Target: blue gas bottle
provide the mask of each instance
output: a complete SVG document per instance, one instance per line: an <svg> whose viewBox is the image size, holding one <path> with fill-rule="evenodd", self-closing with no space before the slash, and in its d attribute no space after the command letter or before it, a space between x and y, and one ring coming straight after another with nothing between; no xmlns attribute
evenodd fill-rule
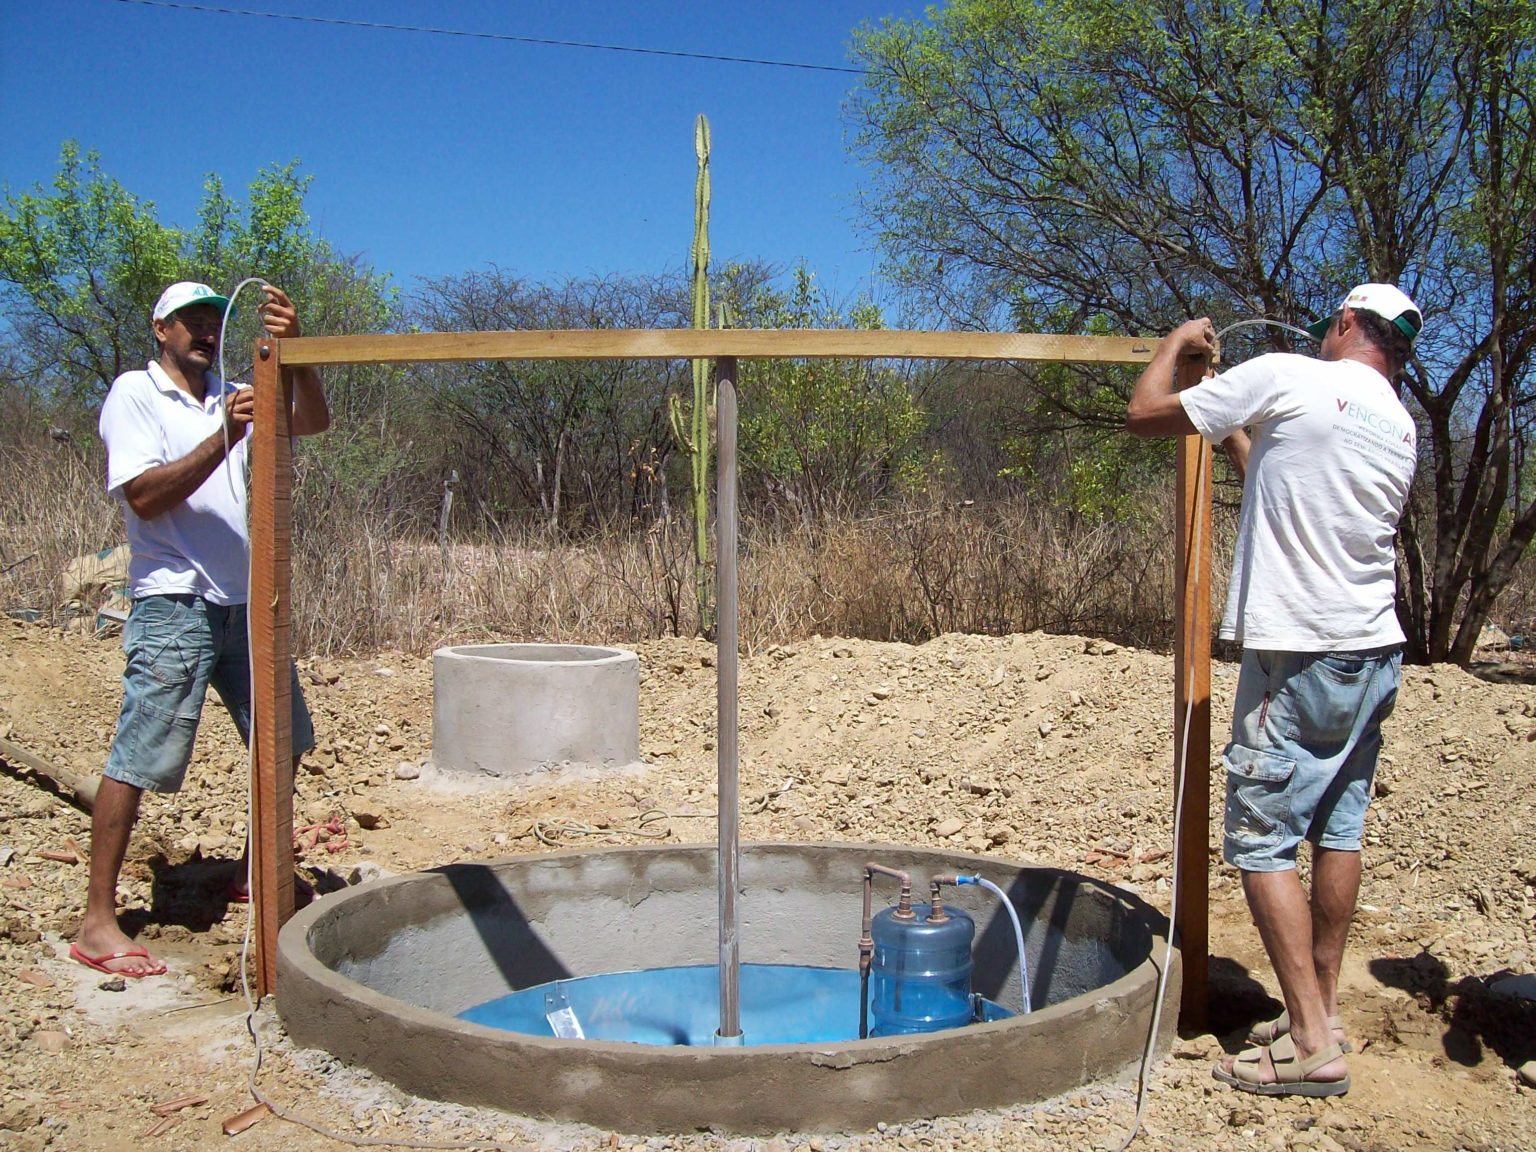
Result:
<svg viewBox="0 0 1536 1152"><path fill-rule="evenodd" d="M870 935L874 943L871 972L870 1007L871 1018L870 1037L929 1032L968 1025L974 1019L970 985L975 925L969 913L944 905L941 918L934 919L931 905L919 904L912 908L912 918L899 918L896 908L886 908L873 917Z"/></svg>

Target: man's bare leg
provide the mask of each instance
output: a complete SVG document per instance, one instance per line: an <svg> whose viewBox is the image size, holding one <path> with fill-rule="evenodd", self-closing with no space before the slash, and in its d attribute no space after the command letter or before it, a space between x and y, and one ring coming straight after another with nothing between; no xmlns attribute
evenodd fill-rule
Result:
<svg viewBox="0 0 1536 1152"><path fill-rule="evenodd" d="M76 944L79 950L89 956L102 957L139 947L121 930L116 917L117 884L139 808L141 789L104 776L100 781L92 814L91 850L86 906ZM128 977L155 974L164 970L163 964L154 957L132 956L105 962L107 967Z"/></svg>
<svg viewBox="0 0 1536 1152"><path fill-rule="evenodd" d="M1313 966L1320 995L1328 1015L1338 1015L1338 982L1349 929L1356 907L1362 872L1361 852L1314 848L1312 870L1311 911Z"/></svg>
<svg viewBox="0 0 1536 1152"><path fill-rule="evenodd" d="M250 897L250 838L248 834L227 891L229 898L248 903ZM295 875L295 895L297 908L305 906L316 895L313 888L296 870ZM287 785L291 792L293 786L291 781L297 776L301 761L301 756L294 756L292 764L292 772Z"/></svg>
<svg viewBox="0 0 1536 1152"><path fill-rule="evenodd" d="M1295 869L1274 872L1243 872L1243 882L1250 909L1280 986L1290 1018L1292 1036L1299 1058L1303 1060L1334 1043L1314 965L1313 912ZM1311 1075L1312 1080L1339 1080L1348 1073L1342 1057L1318 1067ZM1266 1055L1259 1072L1268 1080L1275 1075Z"/></svg>

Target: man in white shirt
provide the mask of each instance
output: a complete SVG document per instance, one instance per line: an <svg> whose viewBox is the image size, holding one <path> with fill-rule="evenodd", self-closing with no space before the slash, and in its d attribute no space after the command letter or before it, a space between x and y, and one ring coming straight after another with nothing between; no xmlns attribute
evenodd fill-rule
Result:
<svg viewBox="0 0 1536 1152"><path fill-rule="evenodd" d="M250 684L246 621L249 564L244 479L248 429L254 418L254 391L221 380L216 371L220 325L229 302L202 283L178 282L167 287L151 314L158 355L143 371L127 372L115 381L102 408L99 429L108 451L108 492L122 503L130 553L132 607L125 631L124 703L93 811L87 907L70 955L100 972L134 978L164 973L165 965L126 936L116 920L116 887L143 790L174 792L180 788L192 751L206 689L212 683L247 743L250 730ZM303 367L294 371L293 433L316 434L329 426L329 413L317 371ZM301 335L296 309L283 290L267 284L259 310L265 330L276 339ZM313 745L312 726L294 675L293 751L296 758ZM230 897L240 900L244 879L231 884Z"/></svg>
<svg viewBox="0 0 1536 1152"><path fill-rule="evenodd" d="M1319 359L1281 353L1257 357L1181 392L1174 388L1179 360L1215 350L1215 330L1208 318L1187 322L1164 339L1133 389L1126 428L1138 436L1200 435L1224 446L1245 483L1222 636L1244 645L1230 741L1223 757L1228 777L1223 857L1242 871L1245 894L1285 998L1286 1013L1253 1028L1250 1048L1214 1069L1218 1080L1262 1095L1341 1095L1350 1087L1337 1002L1339 970L1360 883L1363 822L1381 742L1380 726L1395 704L1404 638L1395 613L1395 532L1416 465L1416 430L1393 385L1423 324L1420 311L1406 295L1392 285L1362 284L1350 292L1334 315L1311 329L1322 342ZM1305 891L1296 872L1296 851L1303 838L1312 844L1312 892Z"/></svg>

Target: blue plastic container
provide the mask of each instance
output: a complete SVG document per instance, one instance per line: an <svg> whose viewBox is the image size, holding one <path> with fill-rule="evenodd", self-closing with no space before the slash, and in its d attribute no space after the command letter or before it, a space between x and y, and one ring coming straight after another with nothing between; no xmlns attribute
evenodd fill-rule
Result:
<svg viewBox="0 0 1536 1152"><path fill-rule="evenodd" d="M897 919L894 908L883 909L872 919L871 936L874 942L870 988L870 1037L930 1032L961 1027L974 1021L974 1009L971 994L972 946L976 929L971 916L961 909L944 906L945 920L930 921L931 905L915 904L913 920Z"/></svg>

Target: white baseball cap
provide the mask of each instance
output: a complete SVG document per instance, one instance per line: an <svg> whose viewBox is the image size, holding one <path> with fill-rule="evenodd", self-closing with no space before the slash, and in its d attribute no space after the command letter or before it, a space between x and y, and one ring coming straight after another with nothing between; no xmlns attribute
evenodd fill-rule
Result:
<svg viewBox="0 0 1536 1152"><path fill-rule="evenodd" d="M163 320L183 308L198 304L207 304L216 307L221 314L228 308L229 300L201 282L175 282L165 289L155 306L151 316L153 321Z"/></svg>
<svg viewBox="0 0 1536 1152"><path fill-rule="evenodd" d="M1370 312L1389 322L1411 341L1419 335L1423 325L1422 313L1410 298L1398 288L1390 284L1369 283L1359 285L1352 289L1342 302L1339 310L1346 308ZM1331 316L1308 326L1307 331L1320 341L1325 336L1332 320Z"/></svg>

